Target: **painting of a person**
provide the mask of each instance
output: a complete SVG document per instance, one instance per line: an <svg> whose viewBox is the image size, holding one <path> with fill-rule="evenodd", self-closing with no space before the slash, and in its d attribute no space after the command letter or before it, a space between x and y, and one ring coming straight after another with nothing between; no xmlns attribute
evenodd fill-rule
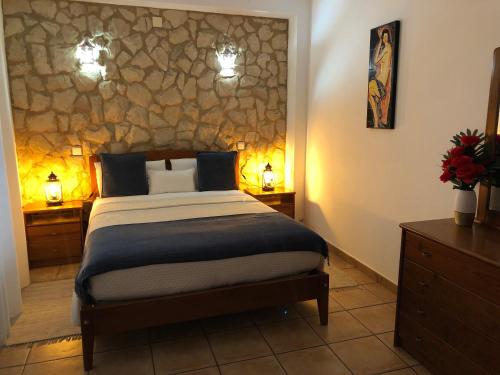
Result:
<svg viewBox="0 0 500 375"><path fill-rule="evenodd" d="M368 113L368 126L376 128L393 128L391 112L391 101L393 93L393 82L392 77L394 73L394 34L395 30L389 25L385 25L376 29L376 44L370 57L370 70L368 90L368 102L369 106ZM372 49L374 40L372 35Z"/></svg>

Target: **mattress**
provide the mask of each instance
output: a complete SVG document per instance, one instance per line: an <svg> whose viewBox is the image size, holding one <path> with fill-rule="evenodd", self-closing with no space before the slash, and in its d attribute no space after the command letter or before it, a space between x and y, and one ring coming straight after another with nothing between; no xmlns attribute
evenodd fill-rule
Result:
<svg viewBox="0 0 500 375"><path fill-rule="evenodd" d="M90 278L89 293L97 301L116 301L154 297L272 279L301 273L324 267L322 254L304 249L303 251L267 253L241 257L206 261L150 265L107 272ZM216 216L250 212L257 213L275 211L241 191L222 192L171 193L152 196L119 197L99 199L95 202L90 218L89 233L103 226L169 220L177 220L185 218ZM79 310L80 302L75 293L73 304L73 321L79 325Z"/></svg>

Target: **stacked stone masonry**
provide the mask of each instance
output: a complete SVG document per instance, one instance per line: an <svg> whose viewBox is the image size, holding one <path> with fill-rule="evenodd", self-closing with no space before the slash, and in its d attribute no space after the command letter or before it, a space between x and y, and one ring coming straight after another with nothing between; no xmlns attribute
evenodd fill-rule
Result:
<svg viewBox="0 0 500 375"><path fill-rule="evenodd" d="M241 154L243 173L254 183L258 183L258 167L269 160L275 166L278 181L282 180L285 154L288 20L77 2L46 0L3 0L4 29L13 118L23 199L24 203L43 199L43 183L51 169L62 178L65 199L78 199L90 194L87 157L70 157L72 145L82 145L85 155L102 152L118 153L156 149L231 150L238 141L246 141L247 149ZM105 47L99 59L106 72L83 73L75 56L76 47L89 34L95 43ZM224 39L225 34L240 47L235 77L221 78L214 47ZM164 27L152 28L152 16L162 17Z"/></svg>

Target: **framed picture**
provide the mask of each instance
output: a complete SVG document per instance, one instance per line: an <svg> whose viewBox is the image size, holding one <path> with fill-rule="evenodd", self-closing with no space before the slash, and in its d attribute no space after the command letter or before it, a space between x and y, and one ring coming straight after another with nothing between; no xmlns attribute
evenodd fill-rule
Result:
<svg viewBox="0 0 500 375"><path fill-rule="evenodd" d="M367 112L367 127L379 129L393 129L395 116L397 74L398 52L400 21L395 21L375 28L370 31L370 47L369 70L368 89Z"/></svg>

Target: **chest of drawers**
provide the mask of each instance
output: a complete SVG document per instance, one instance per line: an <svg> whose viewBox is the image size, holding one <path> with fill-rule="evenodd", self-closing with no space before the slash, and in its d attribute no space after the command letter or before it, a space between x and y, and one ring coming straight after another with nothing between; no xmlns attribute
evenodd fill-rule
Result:
<svg viewBox="0 0 500 375"><path fill-rule="evenodd" d="M435 374L457 375L462 374L500 374L500 232L490 227L475 225L471 228L457 227L452 220L445 219L403 224L402 240L395 335L395 345L401 346Z"/></svg>

